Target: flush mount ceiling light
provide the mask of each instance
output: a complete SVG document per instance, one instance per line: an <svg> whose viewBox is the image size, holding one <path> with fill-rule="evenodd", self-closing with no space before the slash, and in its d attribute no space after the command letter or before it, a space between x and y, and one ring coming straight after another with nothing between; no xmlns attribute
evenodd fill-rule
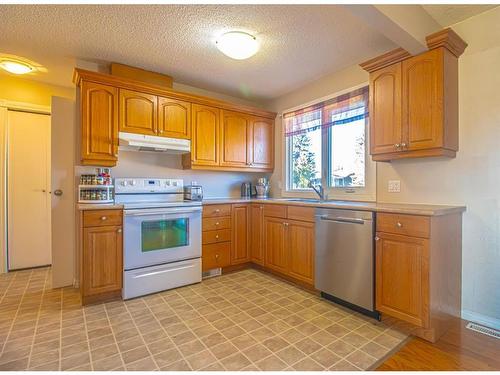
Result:
<svg viewBox="0 0 500 375"><path fill-rule="evenodd" d="M229 57L234 59L241 60L246 59L252 56L257 52L259 48L259 44L255 37L245 32L237 31L232 31L221 35L216 41L216 45L219 50L223 53Z"/></svg>
<svg viewBox="0 0 500 375"><path fill-rule="evenodd" d="M34 68L28 64L20 61L11 60L7 59L3 59L5 60L0 60L0 67L9 72L14 74L18 74L19 75L28 73L34 70Z"/></svg>

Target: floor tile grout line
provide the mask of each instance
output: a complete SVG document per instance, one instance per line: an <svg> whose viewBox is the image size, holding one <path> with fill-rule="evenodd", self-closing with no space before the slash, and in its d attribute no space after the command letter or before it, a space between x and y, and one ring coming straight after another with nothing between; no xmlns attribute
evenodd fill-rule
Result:
<svg viewBox="0 0 500 375"><path fill-rule="evenodd" d="M31 360L33 349L35 342L36 334L38 327L38 322L40 318L41 310L42 305L44 296L46 294L46 290L45 287L47 283L48 278L48 274L46 274L46 276L43 289L42 294L38 308L38 311L34 330L33 335L30 351L28 357L28 361L27 368L29 369L31 366ZM60 353L59 351L59 355L60 357Z"/></svg>
<svg viewBox="0 0 500 375"><path fill-rule="evenodd" d="M6 345L9 340L12 330L13 326L23 302L24 297L29 284L29 281L33 272L31 269L30 273L30 277L29 275L28 280L24 289L20 300L15 314L13 318L7 335L4 343L2 347L1 355L3 355L5 348ZM15 278L17 278L17 274L16 273Z"/></svg>
<svg viewBox="0 0 500 375"><path fill-rule="evenodd" d="M122 353L118 345L118 342L116 338L115 333L113 329L113 325L111 323L111 319L110 321L108 310L106 304L104 304L104 308L111 332L114 342L118 350L118 353L120 357L123 367L124 370L126 370L126 368L125 363L123 358ZM127 309L127 312L130 316L130 314ZM93 361L91 357L91 361L93 364ZM89 349L90 347L90 341L89 343Z"/></svg>
<svg viewBox="0 0 500 375"><path fill-rule="evenodd" d="M131 315L131 319L135 327L139 333L139 335L145 346L150 356L158 370L160 369L153 356L146 342L143 337L143 336L136 323L134 319L134 317L130 312L129 308L125 303L125 308L129 313ZM147 305L148 304L144 302L144 303L152 313L152 312ZM137 362L140 360L130 363L129 365L133 363ZM139 359L141 360L145 359L143 358Z"/></svg>

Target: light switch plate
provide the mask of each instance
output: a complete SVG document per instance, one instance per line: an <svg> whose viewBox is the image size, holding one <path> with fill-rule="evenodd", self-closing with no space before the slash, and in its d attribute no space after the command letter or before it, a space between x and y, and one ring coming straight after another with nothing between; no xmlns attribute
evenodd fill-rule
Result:
<svg viewBox="0 0 500 375"><path fill-rule="evenodd" d="M389 180L388 183L388 192L393 193L399 193L400 191L400 180Z"/></svg>

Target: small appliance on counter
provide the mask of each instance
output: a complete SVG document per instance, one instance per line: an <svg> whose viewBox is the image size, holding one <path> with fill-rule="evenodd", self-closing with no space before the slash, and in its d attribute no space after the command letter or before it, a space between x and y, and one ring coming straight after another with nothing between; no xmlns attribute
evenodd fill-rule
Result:
<svg viewBox="0 0 500 375"><path fill-rule="evenodd" d="M251 198L252 194L252 186L251 182L243 182L241 186L241 197L244 198Z"/></svg>
<svg viewBox="0 0 500 375"><path fill-rule="evenodd" d="M269 192L270 188L268 179L264 177L258 179L258 182L255 187L256 191L256 198L261 199L265 199L269 198Z"/></svg>
<svg viewBox="0 0 500 375"><path fill-rule="evenodd" d="M203 190L201 185L198 185L196 181L192 181L190 185L184 186L184 198L185 200L194 201L202 201L203 199Z"/></svg>
<svg viewBox="0 0 500 375"><path fill-rule="evenodd" d="M113 193L113 186L109 168L96 168L96 174L85 174L81 175L78 187L78 203L89 203L96 204L112 203L114 202Z"/></svg>

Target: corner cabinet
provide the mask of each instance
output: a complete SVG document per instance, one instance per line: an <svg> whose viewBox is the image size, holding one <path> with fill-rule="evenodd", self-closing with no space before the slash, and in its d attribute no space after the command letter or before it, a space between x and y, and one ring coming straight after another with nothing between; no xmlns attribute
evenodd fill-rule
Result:
<svg viewBox="0 0 500 375"><path fill-rule="evenodd" d="M118 156L118 89L114 87L93 82L82 81L80 95L81 117L81 161L83 165L89 165L111 167L116 165Z"/></svg>
<svg viewBox="0 0 500 375"><path fill-rule="evenodd" d="M452 30L448 29L427 37L430 50L417 56L410 56L405 50L397 49L360 65L370 73L370 152L374 161L388 161L397 159L439 156L455 157L458 147L458 59L467 45Z"/></svg>
<svg viewBox="0 0 500 375"><path fill-rule="evenodd" d="M191 152L182 155L182 166L186 169L256 172L271 172L274 168L274 120L276 113L206 97L176 91L168 87L164 87L123 77L82 70L77 68L74 73L74 82L80 89L81 124L82 134L81 160L83 165L106 166L116 166L118 158L118 132L191 140Z"/></svg>

